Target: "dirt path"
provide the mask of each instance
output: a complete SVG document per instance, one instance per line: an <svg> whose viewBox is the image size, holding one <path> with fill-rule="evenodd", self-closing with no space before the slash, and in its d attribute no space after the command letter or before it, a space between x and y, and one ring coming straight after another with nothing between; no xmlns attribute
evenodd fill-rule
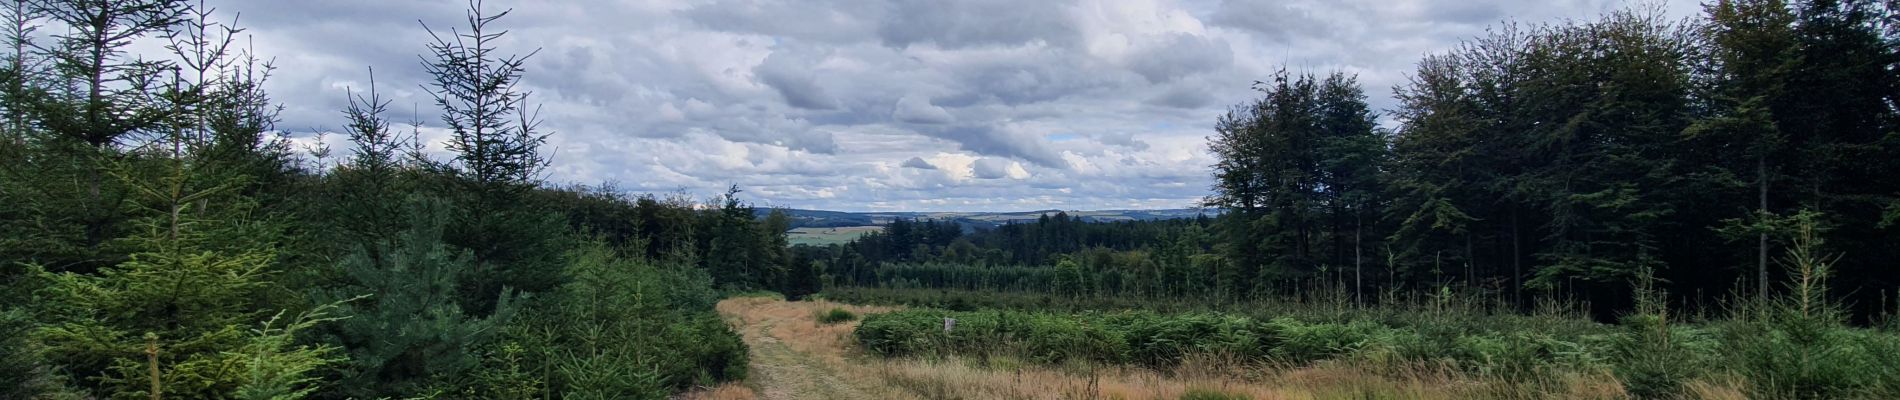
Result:
<svg viewBox="0 0 1900 400"><path fill-rule="evenodd" d="M838 377L832 369L809 356L792 350L779 338L771 335L776 323L766 323L746 334L751 356L751 373L755 374L755 382L764 389L763 398L773 400L788 400L822 398L849 399L874 399L862 390Z"/></svg>
<svg viewBox="0 0 1900 400"><path fill-rule="evenodd" d="M750 385L758 392L756 397L771 400L834 399L857 400L908 398L901 390L884 385L882 379L868 373L862 366L848 363L849 336L856 322L831 325L818 324L813 313L835 307L847 309L859 314L887 311L887 308L853 306L820 302L788 302L764 298L739 298L722 301L718 307L722 316L740 332L749 348L750 358Z"/></svg>

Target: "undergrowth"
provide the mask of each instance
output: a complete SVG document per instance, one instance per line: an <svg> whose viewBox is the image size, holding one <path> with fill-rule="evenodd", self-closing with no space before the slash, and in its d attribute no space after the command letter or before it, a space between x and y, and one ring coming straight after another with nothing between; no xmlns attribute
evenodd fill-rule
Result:
<svg viewBox="0 0 1900 400"><path fill-rule="evenodd" d="M817 312L814 318L819 322L823 324L835 324L857 320L859 318L856 314L841 308L833 308L827 311Z"/></svg>
<svg viewBox="0 0 1900 400"><path fill-rule="evenodd" d="M1273 303L1248 311L1156 311L1157 306L1139 310L1101 311L1077 305L1114 303L1006 294L987 298L949 291L868 289L833 290L830 298L845 301L881 300L933 305L865 317L855 332L858 342L870 353L893 357L1006 356L1051 365L1079 362L1134 365L1165 371L1192 357L1210 355L1256 364L1295 367L1344 362L1366 370L1398 374L1418 371L1417 366L1444 366L1532 397L1574 384L1575 377L1598 377L1620 383L1624 395L1640 398L1706 397L1713 393L1738 392L1752 398L1900 398L1900 335L1890 329L1851 327L1842 311L1824 295L1832 257L1823 254L1810 217L1792 216L1798 234L1783 261L1793 278L1784 295L1771 299L1733 300L1726 319L1686 318L1672 313L1645 277L1635 282L1638 308L1611 325L1561 313L1526 315L1445 304L1363 307L1295 302ZM946 329L945 319L955 319L954 328Z"/></svg>

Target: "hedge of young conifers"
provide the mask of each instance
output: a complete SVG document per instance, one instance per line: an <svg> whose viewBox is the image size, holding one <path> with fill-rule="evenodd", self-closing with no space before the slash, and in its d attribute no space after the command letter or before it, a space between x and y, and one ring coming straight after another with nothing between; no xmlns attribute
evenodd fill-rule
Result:
<svg viewBox="0 0 1900 400"><path fill-rule="evenodd" d="M855 332L861 344L874 353L889 356L966 354L1013 354L1037 362L1056 363L1078 359L1166 368L1177 364L1188 354L1204 353L1283 362L1307 362L1353 356L1422 359L1447 358L1477 362L1515 358L1535 358L1555 362L1582 362L1588 338L1575 335L1558 336L1542 333L1478 333L1449 338L1431 337L1418 330L1401 329L1374 322L1310 323L1290 318L1260 319L1221 313L1200 313L1173 315L1144 312L1062 314L998 310L962 312L927 309L915 309L868 316ZM955 328L946 332L942 325L944 317L956 319Z"/></svg>
<svg viewBox="0 0 1900 400"><path fill-rule="evenodd" d="M855 332L859 342L867 351L885 356L1007 355L1043 363L1086 361L1168 368L1192 354L1216 354L1255 361L1300 364L1324 360L1364 361L1373 366L1400 366L1413 362L1448 365L1473 374L1513 381L1549 378L1561 372L1611 371L1636 395L1668 395L1690 379L1722 375L1745 379L1763 397L1859 397L1892 398L1900 391L1900 336L1894 332L1798 321L1777 324L1715 322L1702 324L1663 323L1659 319L1636 316L1620 324L1578 330L1575 324L1545 327L1528 324L1476 326L1455 321L1394 324L1376 321L1308 321L1287 317L1265 319L1222 313L1165 314L1142 311L1073 314L1007 310L959 311L915 309L867 316ZM955 328L946 333L943 318L956 318Z"/></svg>

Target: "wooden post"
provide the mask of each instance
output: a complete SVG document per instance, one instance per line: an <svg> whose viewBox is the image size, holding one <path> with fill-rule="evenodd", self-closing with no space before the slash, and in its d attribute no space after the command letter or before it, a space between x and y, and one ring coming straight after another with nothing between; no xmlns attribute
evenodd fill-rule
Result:
<svg viewBox="0 0 1900 400"><path fill-rule="evenodd" d="M150 398L153 400L162 400L162 389L158 357L157 334L148 332L144 337L148 343L145 352L148 356L148 362L150 370Z"/></svg>

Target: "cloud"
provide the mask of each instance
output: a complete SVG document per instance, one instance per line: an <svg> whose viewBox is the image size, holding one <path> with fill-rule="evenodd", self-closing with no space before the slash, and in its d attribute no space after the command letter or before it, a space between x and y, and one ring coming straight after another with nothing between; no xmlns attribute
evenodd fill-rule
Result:
<svg viewBox="0 0 1900 400"><path fill-rule="evenodd" d="M1069 18L1065 2L1053 1L980 0L960 1L919 0L897 0L886 3L880 19L884 21L876 30L884 45L899 48L922 43L928 43L947 48L957 48L989 45L1010 46L1041 42L1061 44L1071 43L1078 39L1073 19Z"/></svg>
<svg viewBox="0 0 1900 400"><path fill-rule="evenodd" d="M932 170L938 169L937 167L919 157L912 157L901 164L904 168L910 168Z"/></svg>
<svg viewBox="0 0 1900 400"><path fill-rule="evenodd" d="M702 26L716 30L788 37L837 43L849 43L861 40L874 30L876 18L867 18L849 7L829 6L816 6L810 1L773 0L763 1L731 0L718 0L681 10L677 14Z"/></svg>
<svg viewBox="0 0 1900 400"><path fill-rule="evenodd" d="M892 118L901 122L917 124L946 124L954 121L954 117L943 108L932 104L929 99L918 96L905 96L897 101L892 114Z"/></svg>
<svg viewBox="0 0 1900 400"><path fill-rule="evenodd" d="M1179 109L1199 109L1210 105L1214 100L1207 90L1187 85L1178 85L1153 96L1145 101L1148 104Z"/></svg>
<svg viewBox="0 0 1900 400"><path fill-rule="evenodd" d="M1151 82L1170 82L1193 74L1224 69L1232 63L1232 55L1227 42L1201 36L1177 32L1163 35L1158 39L1146 44L1132 56L1129 68Z"/></svg>
<svg viewBox="0 0 1900 400"><path fill-rule="evenodd" d="M1270 42L1289 43L1296 39L1320 36L1329 33L1327 24L1295 2L1248 1L1243 0L1223 0L1210 19L1212 24L1249 30Z"/></svg>
<svg viewBox="0 0 1900 400"><path fill-rule="evenodd" d="M791 105L798 108L824 110L835 109L839 107L838 101L816 82L816 76L807 66L817 62L811 57L800 58L789 53L775 51L752 71L766 84L771 87Z"/></svg>
<svg viewBox="0 0 1900 400"><path fill-rule="evenodd" d="M972 165L972 176L977 179L993 180L998 179L1020 179L1028 177L1027 171L1018 164L1012 161L995 158L983 158L975 161Z"/></svg>
<svg viewBox="0 0 1900 400"><path fill-rule="evenodd" d="M559 183L616 181L626 190L710 194L736 182L759 204L855 210L1049 209L1180 207L1192 204L1210 187L1205 137L1225 108L1257 96L1247 85L1285 67L1296 72L1342 70L1359 74L1375 110L1393 106L1387 90L1402 81L1419 56L1451 48L1502 18L1534 23L1566 18L1590 18L1627 0L1563 0L1552 2L1421 0L1159 0L943 1L933 0L606 0L585 2L513 2L514 12L495 24L511 32L497 45L501 53L524 54L539 49L520 85L544 106L554 164L549 179ZM366 90L370 68L397 121L420 121L425 138L439 138L440 126L417 59L429 37L417 20L445 30L463 18L462 2L357 0L304 1L210 0L224 17L239 11L260 55L275 58L277 69L267 88L285 107L282 124L304 144L340 127L345 88ZM1677 17L1698 11L1692 1L1669 4Z"/></svg>
<svg viewBox="0 0 1900 400"><path fill-rule="evenodd" d="M932 135L959 144L961 149L981 154L998 155L1023 159L1045 167L1060 169L1067 169L1067 163L1054 151L1049 148L1045 140L1018 132L981 125L966 125L931 131Z"/></svg>

